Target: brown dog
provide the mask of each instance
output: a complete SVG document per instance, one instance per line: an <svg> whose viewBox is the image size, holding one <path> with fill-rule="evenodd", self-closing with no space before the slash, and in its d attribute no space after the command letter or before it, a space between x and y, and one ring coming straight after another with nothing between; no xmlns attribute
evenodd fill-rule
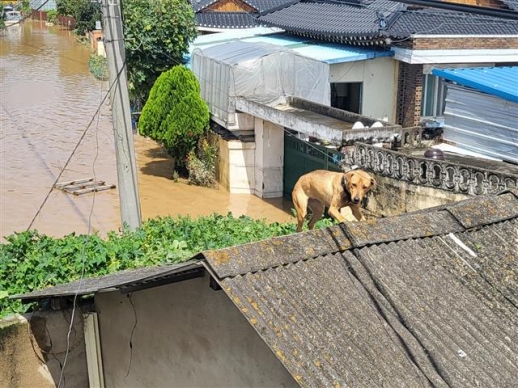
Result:
<svg viewBox="0 0 518 388"><path fill-rule="evenodd" d="M359 221L364 218L360 210L361 202L365 195L376 187L376 183L374 179L365 172L360 170L353 170L346 173L328 171L324 170L315 170L300 177L294 187L292 194L292 198L297 214L298 223L297 232L301 232L308 206L313 214L308 226L311 231L316 223L322 216L326 206L328 209L328 214L339 222L344 222L345 219L340 212L341 208L348 206L351 208L353 214Z"/></svg>

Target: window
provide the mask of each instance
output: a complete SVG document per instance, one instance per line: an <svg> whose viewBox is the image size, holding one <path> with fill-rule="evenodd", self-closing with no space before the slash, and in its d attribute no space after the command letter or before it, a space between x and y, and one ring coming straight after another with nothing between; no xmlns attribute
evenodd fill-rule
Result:
<svg viewBox="0 0 518 388"><path fill-rule="evenodd" d="M423 90L422 95L421 116L432 117L443 116L444 110L447 89L446 84L441 78L426 73L423 77Z"/></svg>
<svg viewBox="0 0 518 388"><path fill-rule="evenodd" d="M332 107L351 112L361 114L362 86L361 81L356 83L331 83L331 105Z"/></svg>

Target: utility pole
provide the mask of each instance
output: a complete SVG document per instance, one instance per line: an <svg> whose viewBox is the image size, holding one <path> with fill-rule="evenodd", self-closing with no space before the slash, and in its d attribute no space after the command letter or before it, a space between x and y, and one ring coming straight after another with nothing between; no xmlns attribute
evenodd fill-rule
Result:
<svg viewBox="0 0 518 388"><path fill-rule="evenodd" d="M131 118L131 113L127 83L125 64L124 37L122 26L122 14L119 0L102 0L104 40L109 72L109 80L111 88L110 96L112 107L118 180L118 185L122 223L132 231L141 225L141 214L137 180L137 175Z"/></svg>

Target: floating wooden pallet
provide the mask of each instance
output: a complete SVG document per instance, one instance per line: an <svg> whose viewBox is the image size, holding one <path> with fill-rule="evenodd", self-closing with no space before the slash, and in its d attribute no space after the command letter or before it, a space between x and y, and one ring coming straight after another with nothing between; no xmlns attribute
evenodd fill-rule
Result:
<svg viewBox="0 0 518 388"><path fill-rule="evenodd" d="M54 187L61 190L74 195L80 195L93 192L97 192L112 189L116 187L115 185L108 185L103 181L98 181L93 178L87 178L83 179L57 183Z"/></svg>

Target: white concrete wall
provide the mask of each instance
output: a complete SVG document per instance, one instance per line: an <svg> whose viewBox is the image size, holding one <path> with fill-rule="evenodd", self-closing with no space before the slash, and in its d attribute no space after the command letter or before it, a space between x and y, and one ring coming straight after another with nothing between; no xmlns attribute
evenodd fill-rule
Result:
<svg viewBox="0 0 518 388"><path fill-rule="evenodd" d="M370 212L378 216L389 217L442 205L463 200L470 198L470 196L451 192L444 190L427 187L414 184L402 180L386 177L376 174L371 174L375 177L377 184L376 192L371 195L369 201L367 208Z"/></svg>
<svg viewBox="0 0 518 388"><path fill-rule="evenodd" d="M353 82L363 82L362 109L361 114L378 119L388 118L388 122L395 122L396 117L397 83L397 68L396 61L391 58L383 57L370 60L359 61L330 65L329 83L340 82L348 83Z"/></svg>
<svg viewBox="0 0 518 388"><path fill-rule="evenodd" d="M299 386L222 290L214 291L209 286L209 276L199 278L133 293L130 298L118 292L98 294L95 299L99 317L103 362L106 387L286 387Z"/></svg>
<svg viewBox="0 0 518 388"><path fill-rule="evenodd" d="M255 180L254 162L256 147L255 143L251 142L230 141L226 144L228 145L229 165L229 189L230 193L243 194L252 194Z"/></svg>
<svg viewBox="0 0 518 388"><path fill-rule="evenodd" d="M264 120L255 117L255 142L256 146L255 157L255 182L254 193L261 198L275 198L283 196L283 176L284 154L284 131L282 127Z"/></svg>

